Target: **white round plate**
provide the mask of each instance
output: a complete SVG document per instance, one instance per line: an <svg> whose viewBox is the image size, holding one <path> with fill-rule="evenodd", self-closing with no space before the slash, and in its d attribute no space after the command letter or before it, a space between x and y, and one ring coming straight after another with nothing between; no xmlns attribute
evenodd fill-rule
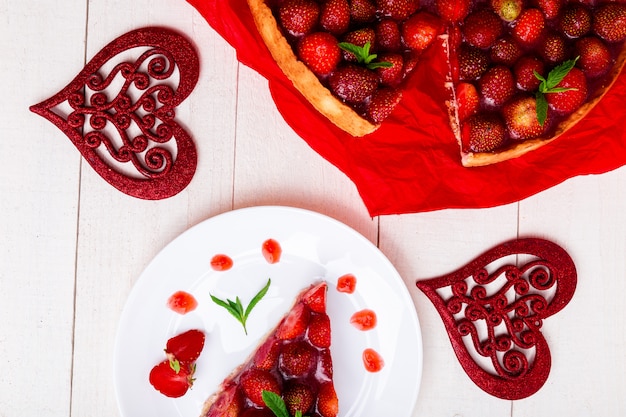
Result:
<svg viewBox="0 0 626 417"><path fill-rule="evenodd" d="M387 258L363 236L340 222L317 213L288 207L264 206L236 210L208 219L185 232L164 248L145 269L132 290L121 317L116 340L114 379L118 404L123 417L199 417L204 401L230 372L247 358L263 337L289 309L300 290L321 279L328 282L327 310L331 319L334 378L342 417L408 416L416 403L422 371L422 340L416 311L404 282ZM175 399L167 398L155 390L147 380L151 368L165 358L163 350L168 338L192 328L203 330L206 334L205 348L197 362L196 380L193 387L185 396ZM248 317L246 336L241 325L226 310L212 302L210 294L223 299L239 296L245 306L265 284L270 277L272 281L269 291ZM198 300L198 308L184 315L177 314L167 307L167 298L178 290L188 291ZM374 310L379 322L373 330L360 331L350 324L351 314L366 308ZM384 368L376 373L366 372L362 360L362 351L371 347L382 355ZM283 247L279 263L269 264L261 254L262 243L271 237ZM219 272L210 268L210 260L214 254L226 254L235 261L231 270ZM336 291L337 278L349 273L357 277L356 291L351 294Z"/></svg>

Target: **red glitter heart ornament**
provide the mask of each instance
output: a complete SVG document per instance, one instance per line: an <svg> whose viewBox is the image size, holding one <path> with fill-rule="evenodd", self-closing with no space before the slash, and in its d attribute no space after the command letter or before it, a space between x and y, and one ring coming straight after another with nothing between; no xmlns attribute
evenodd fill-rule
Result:
<svg viewBox="0 0 626 417"><path fill-rule="evenodd" d="M415 284L431 301L441 316L456 355L461 365L472 381L487 393L503 399L513 400L527 397L538 391L546 381L551 368L551 357L548 344L541 331L543 320L563 309L573 297L577 280L576 268L570 256L558 245L542 239L528 238L507 242L488 251L453 273L441 277L420 281Z"/></svg>
<svg viewBox="0 0 626 417"><path fill-rule="evenodd" d="M65 133L82 155L99 175L117 189L134 197L151 200L168 198L178 193L188 185L194 175L197 163L197 153L192 138L176 120L175 108L193 91L199 76L199 59L193 46L186 38L168 29L148 27L126 33L105 46L64 89L52 97L29 108L34 112L49 120Z"/></svg>

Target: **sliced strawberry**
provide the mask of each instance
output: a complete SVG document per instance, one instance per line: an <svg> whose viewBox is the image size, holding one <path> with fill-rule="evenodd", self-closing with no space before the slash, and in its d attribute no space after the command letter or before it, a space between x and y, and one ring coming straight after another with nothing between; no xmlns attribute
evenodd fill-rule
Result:
<svg viewBox="0 0 626 417"><path fill-rule="evenodd" d="M556 87L566 89L566 91L551 93L546 94L546 98L550 107L560 114L568 114L578 109L587 99L587 82L584 74L579 68L572 68Z"/></svg>
<svg viewBox="0 0 626 417"><path fill-rule="evenodd" d="M470 81L478 79L487 69L489 65L489 59L486 52L478 48L465 44L459 50L458 58L459 78L463 81Z"/></svg>
<svg viewBox="0 0 626 417"><path fill-rule="evenodd" d="M279 357L279 369L288 378L304 376L310 372L315 364L317 353L311 345L304 341L296 341L294 342L283 344Z"/></svg>
<svg viewBox="0 0 626 417"><path fill-rule="evenodd" d="M436 0L435 5L437 12L442 18L448 22L453 23L462 21L468 14L470 9L470 0Z"/></svg>
<svg viewBox="0 0 626 417"><path fill-rule="evenodd" d="M548 112L548 118L542 127L538 120L536 102L535 96L522 96L511 101L504 106L504 116L506 125L511 138L514 140L523 140L538 137L544 133L550 124L550 112Z"/></svg>
<svg viewBox="0 0 626 417"><path fill-rule="evenodd" d="M276 393L277 395L281 395L281 388L279 382L275 376L271 372L253 368L247 370L241 375L240 382L241 387L246 396L258 407L263 407L265 403L262 397L262 391L270 391Z"/></svg>
<svg viewBox="0 0 626 417"><path fill-rule="evenodd" d="M378 77L375 72L364 67L355 65L347 65L333 72L329 77L329 85L334 94L341 99L349 103L356 104L363 102L367 98L375 91L378 85Z"/></svg>
<svg viewBox="0 0 626 417"><path fill-rule="evenodd" d="M402 46L402 42L400 28L397 22L391 19L383 19L375 25L375 39L377 48L382 51L390 51L394 52L399 50Z"/></svg>
<svg viewBox="0 0 626 417"><path fill-rule="evenodd" d="M149 381L154 388L165 396L175 398L183 396L193 384L193 368L174 360L166 360L153 367L149 375Z"/></svg>
<svg viewBox="0 0 626 417"><path fill-rule="evenodd" d="M444 32L444 24L439 17L425 11L419 11L402 23L401 28L402 37L407 47L415 51L424 51L429 45L433 43L437 36Z"/></svg>
<svg viewBox="0 0 626 417"><path fill-rule="evenodd" d="M514 66L513 71L517 87L524 91L532 92L537 91L541 81L535 76L535 72L544 77L546 76L545 71L545 65L543 61L534 55L525 55L519 59Z"/></svg>
<svg viewBox="0 0 626 417"><path fill-rule="evenodd" d="M330 320L328 316L324 314L315 314L311 318L307 335L310 341L314 346L322 348L326 348L330 347L331 343L331 333Z"/></svg>
<svg viewBox="0 0 626 417"><path fill-rule="evenodd" d="M323 29L335 35L340 35L347 31L350 23L350 6L347 0L327 0L322 3L320 13L320 24Z"/></svg>
<svg viewBox="0 0 626 417"><path fill-rule="evenodd" d="M626 39L626 4L621 4L609 3L597 9L594 15L593 30L598 36L608 42L619 42Z"/></svg>
<svg viewBox="0 0 626 417"><path fill-rule="evenodd" d="M243 398L237 386L234 383L224 390L210 409L206 417L240 417L242 408L243 410Z"/></svg>
<svg viewBox="0 0 626 417"><path fill-rule="evenodd" d="M527 46L537 43L541 38L545 29L545 19L543 14L539 9L533 8L529 8L524 10L523 10L518 19L514 24L512 32L514 38L519 42Z"/></svg>
<svg viewBox="0 0 626 417"><path fill-rule="evenodd" d="M263 370L271 370L277 366L280 349L280 341L272 338L266 340L263 345L258 348L254 356L253 362L256 367Z"/></svg>
<svg viewBox="0 0 626 417"><path fill-rule="evenodd" d="M321 384L318 395L317 408L318 412L324 417L336 417L338 414L338 400L337 395L332 382L326 382Z"/></svg>
<svg viewBox="0 0 626 417"><path fill-rule="evenodd" d="M476 87L470 83L462 82L457 85L455 91L456 99L458 107L458 117L460 121L463 121L478 111L480 102L480 98Z"/></svg>
<svg viewBox="0 0 626 417"><path fill-rule="evenodd" d="M481 9L481 10L471 13L466 19L462 30L467 42L476 47L484 49L492 46L495 42L503 33L503 28L502 21L497 14L488 9Z"/></svg>
<svg viewBox="0 0 626 417"><path fill-rule="evenodd" d="M490 4L492 8L498 15L501 19L507 22L511 22L517 19L523 8L523 0L491 0Z"/></svg>
<svg viewBox="0 0 626 417"><path fill-rule="evenodd" d="M328 380L332 380L333 376L333 364L331 354L329 349L323 349L319 351L319 363L318 372Z"/></svg>
<svg viewBox="0 0 626 417"><path fill-rule="evenodd" d="M487 106L494 107L499 107L505 103L515 93L515 83L513 75L509 69L509 68L502 65L498 65L489 69L479 80L479 90L482 100Z"/></svg>
<svg viewBox="0 0 626 417"><path fill-rule="evenodd" d="M390 115L401 100L402 94L400 90L392 88L380 88L374 92L369 103L368 104L366 110L366 115L368 119L375 123L381 123Z"/></svg>
<svg viewBox="0 0 626 417"><path fill-rule="evenodd" d="M461 135L464 147L466 149L473 152L490 152L500 147L504 144L505 140L506 129L504 124L500 117L497 113L479 113L470 117L463 123Z"/></svg>
<svg viewBox="0 0 626 417"><path fill-rule="evenodd" d="M277 331L277 337L283 340L292 339L304 333L309 322L310 312L303 304L297 304L284 319Z"/></svg>
<svg viewBox="0 0 626 417"><path fill-rule="evenodd" d="M171 338L167 341L165 350L167 354L171 355L180 362L186 364L190 364L196 361L203 349L205 341L205 334L199 330L192 329Z"/></svg>
<svg viewBox="0 0 626 417"><path fill-rule="evenodd" d="M402 21L406 19L417 11L420 5L420 0L376 0L377 7L383 15L398 21Z"/></svg>
<svg viewBox="0 0 626 417"><path fill-rule="evenodd" d="M350 0L350 16L352 21L359 24L366 23L371 21L375 19L376 13L376 7L372 0Z"/></svg>
<svg viewBox="0 0 626 417"><path fill-rule="evenodd" d="M581 68L587 77L594 78L606 74L612 65L612 61L611 54L607 45L599 38L592 35L587 37L582 38L576 41L575 48L579 58L576 65Z"/></svg>
<svg viewBox="0 0 626 417"><path fill-rule="evenodd" d="M298 44L297 48L299 57L312 72L319 76L326 76L336 69L341 59L341 50L336 39L332 34L325 32L315 32L304 36Z"/></svg>
<svg viewBox="0 0 626 417"><path fill-rule="evenodd" d="M302 299L305 305L306 305L313 311L319 313L324 313L326 310L326 305L327 285L323 282L314 286L308 291L303 295Z"/></svg>
<svg viewBox="0 0 626 417"><path fill-rule="evenodd" d="M280 5L278 9L278 17L283 28L292 35L298 37L311 32L318 23L320 11L318 3L314 0L284 0Z"/></svg>
<svg viewBox="0 0 626 417"><path fill-rule="evenodd" d="M559 27L564 35L570 38L577 38L586 35L591 30L592 22L592 18L591 11L581 4L570 4L564 9L561 17Z"/></svg>
<svg viewBox="0 0 626 417"><path fill-rule="evenodd" d="M284 401L291 416L295 416L297 411L301 411L303 415L307 415L307 413L314 403L315 399L310 387L301 383L295 382L291 382L285 388L283 396Z"/></svg>

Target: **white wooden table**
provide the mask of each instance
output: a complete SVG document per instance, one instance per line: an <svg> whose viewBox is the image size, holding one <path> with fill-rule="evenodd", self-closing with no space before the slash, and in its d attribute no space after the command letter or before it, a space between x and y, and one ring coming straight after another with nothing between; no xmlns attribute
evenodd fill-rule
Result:
<svg viewBox="0 0 626 417"><path fill-rule="evenodd" d="M626 415L626 219L626 169L602 175L575 178L521 202L491 209L452 210L370 218L353 184L341 172L314 152L287 126L273 104L263 77L237 62L234 51L184 0L62 0L58 1L0 0L0 323L0 417L109 417L119 415L113 385L113 346L120 314L133 284L151 259L178 234L207 218L234 209L257 205L288 205L317 211L343 221L377 245L398 269L412 295L421 324L424 343L423 381L415 410L407 410L406 416L488 417ZM185 34L197 44L201 61L200 82L179 111L195 139L199 157L198 169L192 183L176 197L160 201L147 201L127 196L102 180L54 125L29 111L29 107L60 90L102 46L125 32L147 25L167 25ZM553 363L548 381L538 393L522 401L505 401L486 394L470 381L456 360L439 316L425 296L415 288L415 280L449 273L493 246L519 236L541 236L564 246L576 263L580 280L573 301L559 314L545 321L543 331L551 346Z"/></svg>

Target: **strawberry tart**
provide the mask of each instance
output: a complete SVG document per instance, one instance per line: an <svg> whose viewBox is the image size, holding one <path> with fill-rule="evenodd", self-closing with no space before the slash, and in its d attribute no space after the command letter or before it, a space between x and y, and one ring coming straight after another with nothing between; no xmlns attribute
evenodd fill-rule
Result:
<svg viewBox="0 0 626 417"><path fill-rule="evenodd" d="M280 407L291 416L334 417L338 416L338 399L334 388L332 360L330 352L331 338L330 320L326 312L326 298L327 286L324 281L304 290L298 295L292 308L260 344L251 357L235 370L222 383L217 392L207 399L202 412L202 417L273 417L275 407Z"/></svg>
<svg viewBox="0 0 626 417"><path fill-rule="evenodd" d="M356 137L372 133L383 123L402 99L402 94L409 94L407 79L428 48L443 48L449 62L446 86L450 94L445 104L449 110L451 129L459 145L462 164L466 166L487 165L518 157L559 137L587 114L610 88L622 69L626 56L624 45L626 37L626 3L606 0L488 0L247 0L258 30L274 59L293 84L313 106L339 128Z"/></svg>

